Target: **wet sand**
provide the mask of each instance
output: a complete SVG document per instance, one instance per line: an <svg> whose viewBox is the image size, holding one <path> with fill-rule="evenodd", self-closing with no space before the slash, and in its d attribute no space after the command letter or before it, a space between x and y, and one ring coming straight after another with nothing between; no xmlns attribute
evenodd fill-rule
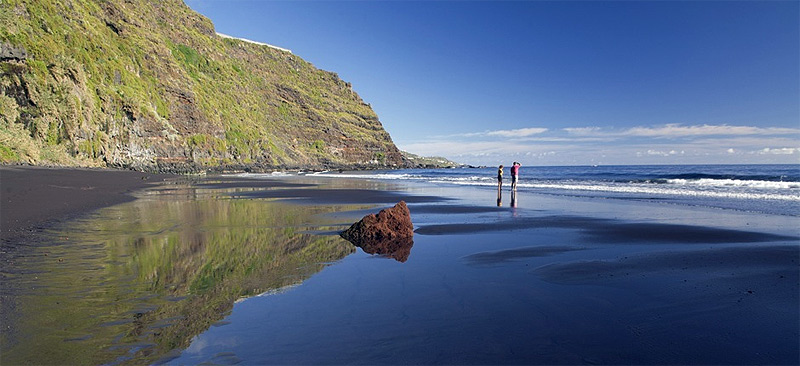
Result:
<svg viewBox="0 0 800 366"><path fill-rule="evenodd" d="M19 319L9 319L16 300L21 294L17 286L9 281L10 274L16 271L30 271L21 267L18 263L37 253L38 246L43 244L42 233L60 223L64 223L101 208L135 200L131 193L177 177L170 175L103 169L85 169L18 166L0 166L0 263L3 282L0 286L0 323L6 333L10 330L10 324Z"/></svg>
<svg viewBox="0 0 800 366"><path fill-rule="evenodd" d="M10 224L11 233L38 232L55 220L61 224L26 264L32 268L6 268L11 289L24 294L15 312L50 314L63 312L52 301L72 304L85 324L71 330L59 323L41 326L49 348L101 353L98 347L133 363L354 364L793 364L800 356L797 344L800 339L800 238L791 218L635 202L555 197L522 193L520 207L495 207L495 190L417 186L298 177L258 180L229 177L209 177L105 209L92 218L73 222L68 219L104 205L131 200L129 193L163 177L141 180L141 173L37 170L2 168L3 240L8 212L14 208L30 210L26 219ZM413 244L399 261L351 247L336 234L364 215L401 201L407 201L416 230ZM17 343L12 350L16 360L45 362ZM82 363L115 363L101 354L60 360ZM63 192L85 194L90 204L79 207L80 200ZM27 185L40 188L27 190L41 201L22 200ZM30 287L49 287L47 301ZM35 327L33 319L58 317L26 315L28 327ZM130 276L128 267L155 277ZM53 183L62 173L71 178L70 183ZM92 294L90 307L76 292ZM24 174L35 175L28 185ZM35 280L25 270L34 270Z"/></svg>
<svg viewBox="0 0 800 366"><path fill-rule="evenodd" d="M169 175L105 169L72 169L17 166L0 166L0 240L7 243L12 239L27 235L51 224L56 221L62 221L99 208L133 200L132 192L175 177Z"/></svg>
<svg viewBox="0 0 800 366"><path fill-rule="evenodd" d="M800 237L795 229L774 230L791 219L681 207L668 207L638 202L567 199L522 194L528 207L495 207L491 190L452 189L439 196L436 186L409 192L403 189L348 188L347 184L312 180L324 187L235 193L236 198L265 198L306 205L368 204L375 207L324 215L342 229L365 213L374 212L403 198L408 204L416 227L414 245L400 263L364 261L376 257L360 250L316 275L313 281L285 294L253 298L235 306L225 326L206 331L172 363L220 362L220 354L246 363L529 364L786 364L798 359L798 295L800 287ZM334 230L318 234L336 235Z"/></svg>
<svg viewBox="0 0 800 366"><path fill-rule="evenodd" d="M722 243L751 243L768 242L784 240L800 240L798 236L781 235L759 232L699 226L658 223L633 223L617 220L576 216L537 216L539 217L522 218L486 223L472 223L466 224L458 223L427 225L416 230L416 233L424 235L439 235L472 234L486 232L498 232L539 228L570 228L580 230L593 241L599 243L622 244L645 243L695 243L699 244ZM450 213L459 212L454 210Z"/></svg>

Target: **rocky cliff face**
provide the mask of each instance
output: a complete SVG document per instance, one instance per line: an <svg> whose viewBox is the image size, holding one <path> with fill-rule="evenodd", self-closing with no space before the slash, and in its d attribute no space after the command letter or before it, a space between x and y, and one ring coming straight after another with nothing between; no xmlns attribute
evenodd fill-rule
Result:
<svg viewBox="0 0 800 366"><path fill-rule="evenodd" d="M0 162L135 168L141 170L179 171L294 168L304 169L401 167L408 165L373 111L337 74L320 70L290 52L217 35L211 22L178 0L3 0L0 4Z"/></svg>

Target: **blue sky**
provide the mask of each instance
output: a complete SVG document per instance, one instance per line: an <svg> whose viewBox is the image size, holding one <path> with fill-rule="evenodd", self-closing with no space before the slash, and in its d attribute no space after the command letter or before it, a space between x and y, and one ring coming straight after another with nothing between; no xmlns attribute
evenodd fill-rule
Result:
<svg viewBox="0 0 800 366"><path fill-rule="evenodd" d="M320 1L186 0L187 5L213 20L218 32L287 48L319 68L339 73L373 108L399 148L418 154L443 156L463 163L494 165L516 160L534 165L743 163L800 163L800 1Z"/></svg>

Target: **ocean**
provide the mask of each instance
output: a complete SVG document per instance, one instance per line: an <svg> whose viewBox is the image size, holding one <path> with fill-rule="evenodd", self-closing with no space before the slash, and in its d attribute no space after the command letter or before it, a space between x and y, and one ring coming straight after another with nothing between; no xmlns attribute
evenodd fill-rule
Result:
<svg viewBox="0 0 800 366"><path fill-rule="evenodd" d="M709 207L792 216L800 216L800 165L642 165L632 166L522 166L517 191L560 196L591 197L601 199L617 199L657 201L670 204ZM390 170L362 172L314 172L305 175L335 178L356 178L429 183L437 185L453 185L483 187L490 190L497 187L497 167L480 168ZM510 172L508 166L504 170L504 188L510 187Z"/></svg>

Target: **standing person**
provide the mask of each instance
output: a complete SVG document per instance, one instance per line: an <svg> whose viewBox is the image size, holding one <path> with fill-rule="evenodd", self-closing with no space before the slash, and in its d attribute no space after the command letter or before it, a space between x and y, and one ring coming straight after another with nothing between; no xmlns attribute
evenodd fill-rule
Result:
<svg viewBox="0 0 800 366"><path fill-rule="evenodd" d="M503 178L503 170L504 166L503 165L499 165L498 171L497 174L498 185L498 189L500 189L502 188Z"/></svg>
<svg viewBox="0 0 800 366"><path fill-rule="evenodd" d="M501 191L502 193L503 174L503 170L504 166L500 165L498 169L497 177L498 181L498 188L497 205L498 207L502 206L502 196Z"/></svg>
<svg viewBox="0 0 800 366"><path fill-rule="evenodd" d="M515 191L517 186L518 177L519 173L520 163L516 162L514 162L511 168L512 187L512 191Z"/></svg>

